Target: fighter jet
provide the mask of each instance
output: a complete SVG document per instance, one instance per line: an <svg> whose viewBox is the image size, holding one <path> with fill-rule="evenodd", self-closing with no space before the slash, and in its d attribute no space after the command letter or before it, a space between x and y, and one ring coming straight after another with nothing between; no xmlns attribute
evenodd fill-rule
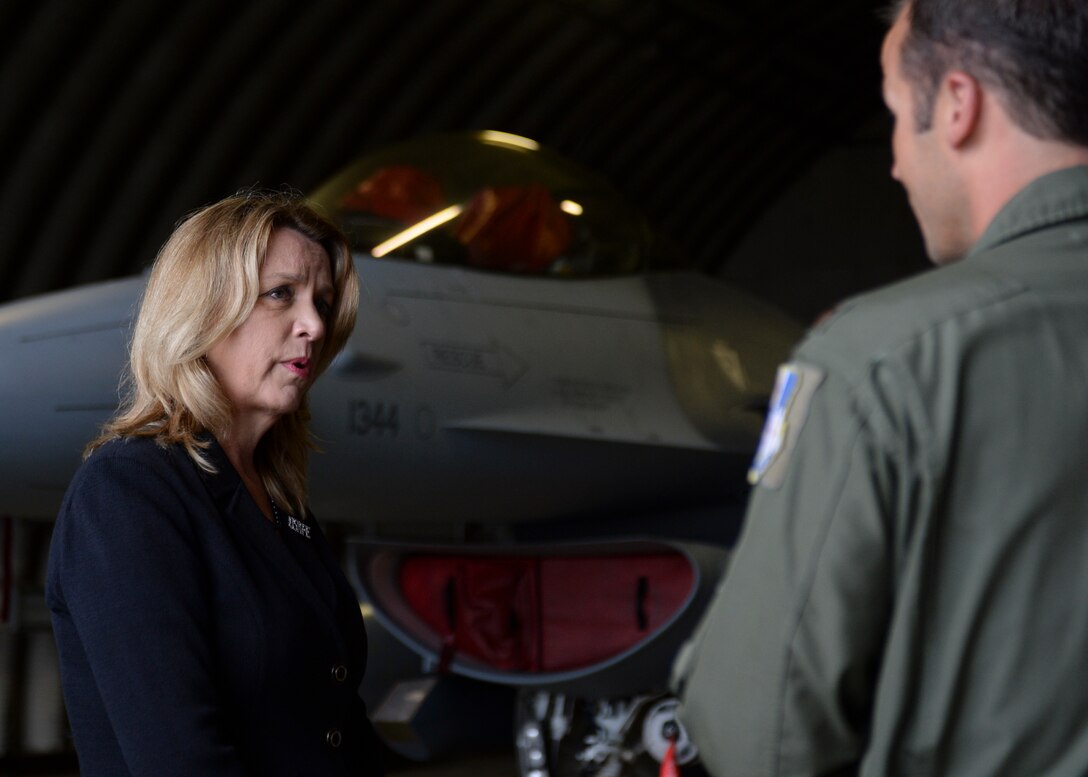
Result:
<svg viewBox="0 0 1088 777"><path fill-rule="evenodd" d="M321 522L343 529L346 569L383 626L439 676L458 675L520 688L519 751L524 774L561 773L560 754L586 774L611 773L637 758L662 757L675 703L664 691L667 669L717 579L739 526L745 481L777 367L802 331L795 321L757 299L671 260L642 217L605 183L526 139L497 132L423 138L371 154L346 168L310 198L346 228L362 284L358 324L347 346L310 393L313 428L323 450L311 459L312 509ZM51 520L80 458L81 449L118 405L128 335L143 286L142 276L12 302L0 308L0 429L0 514ZM409 724L425 693L405 710L405 688L374 711L380 722ZM580 745L559 748L576 728Z"/></svg>
<svg viewBox="0 0 1088 777"><path fill-rule="evenodd" d="M776 367L800 332L796 323L770 306L697 272L652 269L645 224L601 183L509 135L481 133L417 141L362 159L314 194L313 201L340 219L352 237L363 286L358 326L349 344L311 395L314 427L325 453L313 458L314 511L326 520L368 526L379 534L423 536L428 527L441 537L476 526L631 515L712 503L735 488L751 455ZM128 332L144 282L136 276L0 305L0 345L7 367L0 376L5 439L0 461L0 509L8 515L50 518L54 513L84 444L117 406ZM432 226L406 238L395 217L418 224L429 209L453 221L476 218L475 234ZM372 237L383 230L402 240L395 252Z"/></svg>

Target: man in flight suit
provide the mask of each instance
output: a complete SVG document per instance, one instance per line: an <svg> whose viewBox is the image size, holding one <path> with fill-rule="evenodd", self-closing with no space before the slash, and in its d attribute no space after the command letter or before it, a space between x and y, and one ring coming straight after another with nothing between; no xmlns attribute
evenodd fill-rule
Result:
<svg viewBox="0 0 1088 777"><path fill-rule="evenodd" d="M910 0L897 7L882 52L885 100L894 118L892 175L904 185L936 270L850 301L812 330L782 370L752 475L755 484L743 534L729 570L697 634L677 664L685 721L710 773L724 777L766 775L950 775L965 777L1088 775L1088 3L1083 0Z"/></svg>

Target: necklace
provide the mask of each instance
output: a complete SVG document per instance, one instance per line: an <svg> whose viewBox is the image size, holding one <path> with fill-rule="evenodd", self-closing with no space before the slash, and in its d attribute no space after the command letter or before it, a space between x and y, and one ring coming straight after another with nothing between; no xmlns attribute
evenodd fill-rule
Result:
<svg viewBox="0 0 1088 777"><path fill-rule="evenodd" d="M272 521L277 531L280 530L283 523L283 519L281 515L274 499L273 499L269 493L269 499L272 511Z"/></svg>

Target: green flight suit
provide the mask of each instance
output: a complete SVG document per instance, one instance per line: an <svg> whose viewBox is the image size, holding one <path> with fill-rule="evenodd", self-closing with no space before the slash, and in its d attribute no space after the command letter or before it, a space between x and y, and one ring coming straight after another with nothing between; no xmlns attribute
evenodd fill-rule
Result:
<svg viewBox="0 0 1088 777"><path fill-rule="evenodd" d="M699 630L678 660L675 677L682 696L682 715L710 773L722 777L818 775L1088 776L1088 167L1075 167L1037 179L1003 208L965 259L848 302L807 336L793 356L791 403L765 433L744 530L733 560Z"/></svg>

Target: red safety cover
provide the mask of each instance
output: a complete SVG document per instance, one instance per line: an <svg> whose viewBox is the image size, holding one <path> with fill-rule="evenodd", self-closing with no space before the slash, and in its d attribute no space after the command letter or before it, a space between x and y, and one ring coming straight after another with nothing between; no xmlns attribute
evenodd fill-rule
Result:
<svg viewBox="0 0 1088 777"><path fill-rule="evenodd" d="M420 555L405 557L400 569L400 585L406 600L428 626L458 653L466 654L501 670L543 672L585 667L614 656L654 633L685 603L694 583L694 574L685 556L674 553L617 556L577 557L497 557Z"/></svg>

